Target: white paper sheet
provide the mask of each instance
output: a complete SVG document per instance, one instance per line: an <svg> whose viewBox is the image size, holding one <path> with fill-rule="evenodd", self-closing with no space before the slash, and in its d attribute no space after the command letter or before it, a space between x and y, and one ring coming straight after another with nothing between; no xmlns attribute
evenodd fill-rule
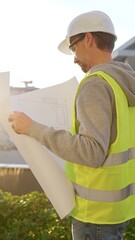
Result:
<svg viewBox="0 0 135 240"><path fill-rule="evenodd" d="M78 86L78 83L75 77L71 79L61 84L60 84L50 87L29 92L17 95L12 96L11 99L11 105L13 110L25 112L27 114L34 120L40 123L45 124L49 126L52 126L57 129L64 129L68 130L70 129L72 113L72 109L74 101L75 94ZM64 161L52 153L50 153L55 159L63 169L65 165Z"/></svg>
<svg viewBox="0 0 135 240"><path fill-rule="evenodd" d="M11 112L10 100L9 93L9 73L0 73L0 120L3 126L6 130L21 154L24 159L37 179L50 201L61 218L67 216L74 207L75 203L73 186L58 163L59 161L56 156L51 154L47 149L34 139L30 137L23 135L16 134L12 129L8 121L8 117ZM16 96L12 98L12 106L13 110L23 111L37 121L51 125L55 127L60 128L68 129L71 118L71 103L78 84L75 78L71 80L59 85L45 89L40 90L36 90L28 93ZM57 163L56 158L58 161Z"/></svg>

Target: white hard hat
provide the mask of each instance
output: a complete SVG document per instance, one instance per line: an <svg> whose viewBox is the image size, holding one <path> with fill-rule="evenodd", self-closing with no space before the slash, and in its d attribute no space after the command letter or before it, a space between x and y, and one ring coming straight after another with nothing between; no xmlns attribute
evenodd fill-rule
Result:
<svg viewBox="0 0 135 240"><path fill-rule="evenodd" d="M104 13L105 12L97 11L90 11L92 12L87 12L80 15L73 19L69 25L67 30L67 34L65 39L59 44L58 49L63 53L67 54L71 54L71 52L69 49L69 44L70 46L69 39L70 37L81 33L90 32L100 32L109 33L115 36L115 41L117 38L113 24L109 16Z"/></svg>

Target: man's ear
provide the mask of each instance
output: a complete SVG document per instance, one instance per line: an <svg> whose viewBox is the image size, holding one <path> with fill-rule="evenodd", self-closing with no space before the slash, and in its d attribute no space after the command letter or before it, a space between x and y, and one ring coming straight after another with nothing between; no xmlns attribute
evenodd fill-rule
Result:
<svg viewBox="0 0 135 240"><path fill-rule="evenodd" d="M86 42L89 46L92 46L94 41L93 35L89 32L87 32L85 36Z"/></svg>

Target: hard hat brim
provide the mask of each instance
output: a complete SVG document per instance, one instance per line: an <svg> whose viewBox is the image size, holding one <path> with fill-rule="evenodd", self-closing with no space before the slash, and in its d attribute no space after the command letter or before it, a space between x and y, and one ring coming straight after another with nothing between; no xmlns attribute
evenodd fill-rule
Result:
<svg viewBox="0 0 135 240"><path fill-rule="evenodd" d="M58 50L63 53L68 55L72 55L72 54L69 48L69 39L67 38L63 40L58 46Z"/></svg>

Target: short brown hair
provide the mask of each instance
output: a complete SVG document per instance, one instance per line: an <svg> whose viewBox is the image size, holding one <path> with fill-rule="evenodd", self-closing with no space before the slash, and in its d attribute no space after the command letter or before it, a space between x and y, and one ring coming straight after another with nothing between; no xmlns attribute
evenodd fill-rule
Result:
<svg viewBox="0 0 135 240"><path fill-rule="evenodd" d="M101 32L91 32L91 33L95 39L96 44L99 49L104 50L109 50L111 52L113 51L115 42L115 36L112 35L112 34Z"/></svg>

